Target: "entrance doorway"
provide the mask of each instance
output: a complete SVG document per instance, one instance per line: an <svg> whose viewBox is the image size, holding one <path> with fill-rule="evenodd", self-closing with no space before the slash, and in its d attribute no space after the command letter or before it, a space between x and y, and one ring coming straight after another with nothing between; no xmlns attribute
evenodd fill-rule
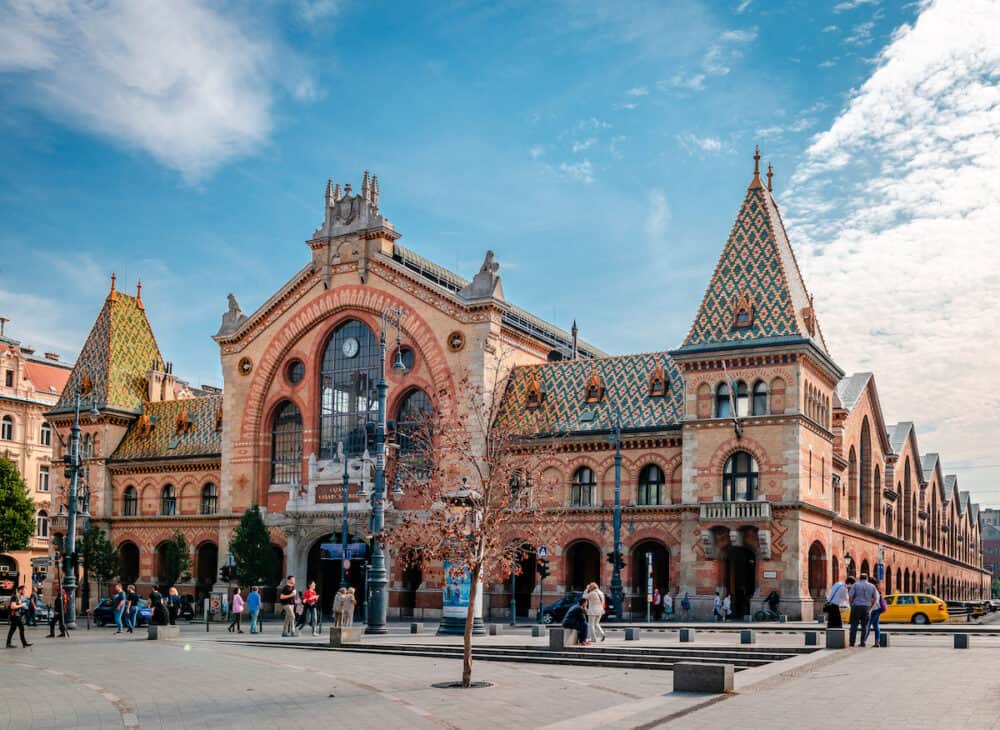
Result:
<svg viewBox="0 0 1000 730"><path fill-rule="evenodd" d="M218 579L218 546L211 542L205 542L198 546L196 556L196 598L200 601L210 593L214 584Z"/></svg>
<svg viewBox="0 0 1000 730"><path fill-rule="evenodd" d="M518 617L528 617L531 613L531 597L535 587L537 575L536 568L536 557L533 546L524 543L519 550L517 563L520 568L520 572L515 578L511 577L506 580L506 593L510 597L512 581L516 590L516 612Z"/></svg>
<svg viewBox="0 0 1000 730"><path fill-rule="evenodd" d="M660 590L661 594L669 591L669 552L664 544L656 540L645 540L636 544L631 551L629 563L631 580L629 584L632 596L630 603L630 607L633 617L638 616L645 617L647 598L647 553L652 555L652 564L653 588Z"/></svg>
<svg viewBox="0 0 1000 730"><path fill-rule="evenodd" d="M731 545L727 549L725 563L725 578L724 587L731 598L731 609L736 620L742 620L743 616L751 614L750 601L756 589L756 565L755 554L749 549L744 547Z"/></svg>
<svg viewBox="0 0 1000 730"><path fill-rule="evenodd" d="M816 600L822 600L826 598L827 580L827 570L825 550L822 544L818 541L814 541L810 547L808 555L808 585L809 595Z"/></svg>
<svg viewBox="0 0 1000 730"><path fill-rule="evenodd" d="M566 591L583 591L588 583L593 582L600 583L600 552L597 546L590 542L584 541L579 541L570 545L565 554L566 566Z"/></svg>
<svg viewBox="0 0 1000 730"><path fill-rule="evenodd" d="M309 552L307 562L307 584L299 589L304 591L310 581L316 581L316 590L320 596L319 604L324 617L330 617L335 595L340 587L341 579L341 559L321 559L321 544L326 543L341 544L341 533L336 532L327 537L321 538L314 543ZM360 623L365 615L364 609L365 595L365 576L366 560L362 558L353 558L346 573L347 586L354 588L357 601L354 618L355 623ZM359 537L348 535L348 544L362 541Z"/></svg>
<svg viewBox="0 0 1000 730"><path fill-rule="evenodd" d="M139 550L137 546L131 542L123 542L119 547L119 576L123 585L133 584L138 580L140 559Z"/></svg>

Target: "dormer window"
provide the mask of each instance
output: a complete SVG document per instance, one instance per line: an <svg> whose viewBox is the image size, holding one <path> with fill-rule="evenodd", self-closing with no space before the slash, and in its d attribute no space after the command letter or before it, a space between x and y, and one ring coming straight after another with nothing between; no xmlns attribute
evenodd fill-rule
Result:
<svg viewBox="0 0 1000 730"><path fill-rule="evenodd" d="M600 376L595 371L590 376L585 387L585 403L597 403L603 401L604 389Z"/></svg>
<svg viewBox="0 0 1000 730"><path fill-rule="evenodd" d="M144 413L139 418L136 424L136 432L141 437L146 437L151 433L155 424L155 419L152 419L149 415Z"/></svg>
<svg viewBox="0 0 1000 730"><path fill-rule="evenodd" d="M186 434L190 432L193 427L193 423L187 411L183 411L178 414L175 424L175 429L177 434Z"/></svg>
<svg viewBox="0 0 1000 730"><path fill-rule="evenodd" d="M223 421L223 412L221 407L216 410L215 415L215 431L222 431Z"/></svg>
<svg viewBox="0 0 1000 730"><path fill-rule="evenodd" d="M649 383L649 397L662 397L666 395L668 387L663 368L658 364L651 375Z"/></svg>
<svg viewBox="0 0 1000 730"><path fill-rule="evenodd" d="M744 293L739 295L734 303L733 310L733 328L738 329L752 327L754 318L754 308L748 294Z"/></svg>
<svg viewBox="0 0 1000 730"><path fill-rule="evenodd" d="M545 394L542 390L540 381L537 376L532 378L528 385L526 397L526 408L537 408L541 406L545 398Z"/></svg>

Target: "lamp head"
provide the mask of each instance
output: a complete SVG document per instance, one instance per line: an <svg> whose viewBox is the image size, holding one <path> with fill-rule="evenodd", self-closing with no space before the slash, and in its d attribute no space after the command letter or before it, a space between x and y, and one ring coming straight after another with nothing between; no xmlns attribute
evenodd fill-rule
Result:
<svg viewBox="0 0 1000 730"><path fill-rule="evenodd" d="M101 414L95 404L91 404L91 406L88 411L88 415L91 421L96 423L100 418Z"/></svg>
<svg viewBox="0 0 1000 730"><path fill-rule="evenodd" d="M397 347L395 360L392 366L392 370L396 372L401 374L406 372L407 368L403 359L402 353L402 349Z"/></svg>

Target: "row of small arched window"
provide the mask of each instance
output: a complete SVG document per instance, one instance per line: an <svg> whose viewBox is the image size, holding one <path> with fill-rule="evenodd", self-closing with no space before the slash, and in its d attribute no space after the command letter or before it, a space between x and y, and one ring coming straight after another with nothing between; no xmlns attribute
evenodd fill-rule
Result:
<svg viewBox="0 0 1000 730"><path fill-rule="evenodd" d="M730 455L723 468L722 490L722 499L726 501L741 501L757 499L759 487L759 466L754 457L746 451L737 451ZM636 487L636 495L635 504L642 506L662 505L667 503L668 497L665 491L665 476L663 471L657 464L648 464L641 469ZM580 466L574 473L570 490L570 507L586 507L597 506L596 488L597 484L595 473L590 467Z"/></svg>
<svg viewBox="0 0 1000 730"><path fill-rule="evenodd" d="M735 405L735 415L741 417L767 415L768 411L768 389L766 383L762 380L757 380L751 390L745 381L738 381L732 386L726 382L719 383L715 391L715 404L714 413L716 418L729 418L734 416L733 409Z"/></svg>
<svg viewBox="0 0 1000 730"><path fill-rule="evenodd" d="M214 483L209 482L202 486L200 505L200 514L207 515L216 514L218 510L218 489ZM164 516L177 516L177 498L175 486L168 484L161 489L159 515ZM139 516L139 501L138 492L135 486L130 485L125 488L122 498L122 516Z"/></svg>

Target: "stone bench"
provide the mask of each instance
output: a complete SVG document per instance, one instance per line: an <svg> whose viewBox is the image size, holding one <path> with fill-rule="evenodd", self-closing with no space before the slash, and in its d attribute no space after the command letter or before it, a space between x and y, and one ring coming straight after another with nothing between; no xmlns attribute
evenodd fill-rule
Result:
<svg viewBox="0 0 1000 730"><path fill-rule="evenodd" d="M541 637L545 635L546 627L541 625L533 625L531 628L531 633L532 637Z"/></svg>
<svg viewBox="0 0 1000 730"><path fill-rule="evenodd" d="M423 625L419 623L410 623L410 634L418 634L423 632Z"/></svg>
<svg viewBox="0 0 1000 730"><path fill-rule="evenodd" d="M673 691L678 692L695 692L719 694L732 692L734 684L734 666L730 664L715 664L692 662L679 662L673 666Z"/></svg>
<svg viewBox="0 0 1000 730"><path fill-rule="evenodd" d="M150 625L148 628L148 640L161 640L178 639L180 635L180 627L176 625Z"/></svg>
<svg viewBox="0 0 1000 730"><path fill-rule="evenodd" d="M826 649L843 649L847 647L847 631L842 628L827 628L825 632L826 634Z"/></svg>
<svg viewBox="0 0 1000 730"><path fill-rule="evenodd" d="M568 629L560 627L553 627L549 632L549 649L558 651L563 649L568 646L578 645L577 636L577 631L574 629Z"/></svg>
<svg viewBox="0 0 1000 730"><path fill-rule="evenodd" d="M695 642L696 633L695 629L687 628L681 628L679 632L679 641L683 643Z"/></svg>
<svg viewBox="0 0 1000 730"><path fill-rule="evenodd" d="M363 627L331 627L330 631L329 646L338 647L349 644L357 644L361 642L364 630Z"/></svg>
<svg viewBox="0 0 1000 730"><path fill-rule="evenodd" d="M640 636L640 629L634 627L630 628L625 628L625 641L635 641L639 640Z"/></svg>
<svg viewBox="0 0 1000 730"><path fill-rule="evenodd" d="M750 629L740 630L740 644L755 644L756 637L754 631Z"/></svg>

